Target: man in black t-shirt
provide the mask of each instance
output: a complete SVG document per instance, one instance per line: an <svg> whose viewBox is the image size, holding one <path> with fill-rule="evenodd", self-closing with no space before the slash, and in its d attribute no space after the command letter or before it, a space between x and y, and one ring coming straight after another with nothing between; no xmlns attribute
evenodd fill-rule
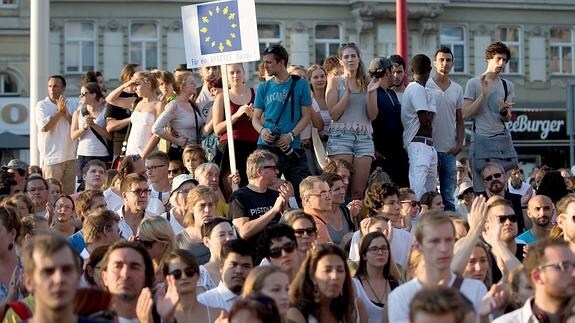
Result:
<svg viewBox="0 0 575 323"><path fill-rule="evenodd" d="M247 176L249 181L248 185L241 188L233 192L230 199L229 212L229 218L237 229L240 237L251 242L255 246L260 235L269 224L278 222L287 200L288 192L288 187L284 183L280 188L279 192L268 188L275 182L278 173L277 164L277 157L268 151L258 149L248 156L247 163Z"/></svg>

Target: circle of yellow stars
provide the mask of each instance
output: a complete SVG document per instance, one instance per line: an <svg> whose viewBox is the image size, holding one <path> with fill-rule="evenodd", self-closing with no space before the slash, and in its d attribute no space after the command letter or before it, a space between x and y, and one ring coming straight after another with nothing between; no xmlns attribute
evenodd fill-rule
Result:
<svg viewBox="0 0 575 323"><path fill-rule="evenodd" d="M210 20L216 16L214 15L221 15L227 17L228 20L232 21L236 18L236 13L231 11L227 5L223 9L216 5L214 11L208 10L208 16L202 16L201 19L204 24L208 24ZM224 46L232 47L232 40L237 38L237 34L233 30L228 34L229 38L224 38L221 43L213 39L208 35L203 38L204 42L209 43L211 47L217 47L220 52L223 52L225 48ZM204 26L205 27L200 28L200 32L204 34L208 34L208 27ZM232 23L228 26L232 29L237 29L238 25L236 23Z"/></svg>

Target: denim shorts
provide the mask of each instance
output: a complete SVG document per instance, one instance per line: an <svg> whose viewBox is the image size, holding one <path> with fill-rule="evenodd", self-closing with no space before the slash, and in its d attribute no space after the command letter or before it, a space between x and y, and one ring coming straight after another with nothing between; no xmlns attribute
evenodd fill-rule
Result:
<svg viewBox="0 0 575 323"><path fill-rule="evenodd" d="M358 158L366 156L374 157L374 145L372 135L368 133L345 130L338 130L331 130L328 139L326 150L328 156L341 155L352 155Z"/></svg>

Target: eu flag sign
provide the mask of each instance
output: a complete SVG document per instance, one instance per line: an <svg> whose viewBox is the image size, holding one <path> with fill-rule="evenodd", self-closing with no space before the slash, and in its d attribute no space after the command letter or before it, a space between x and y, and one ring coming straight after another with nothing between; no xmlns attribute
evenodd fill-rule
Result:
<svg viewBox="0 0 575 323"><path fill-rule="evenodd" d="M200 47L202 55L227 52L241 50L241 35L239 21L237 0L223 2L202 4L198 5L197 9L199 21L199 37L201 41Z"/></svg>
<svg viewBox="0 0 575 323"><path fill-rule="evenodd" d="M181 7L184 36L184 42L187 64L189 68L245 62L259 60L260 56L257 28L257 20L255 14L255 0L220 0L216 1L185 6Z"/></svg>

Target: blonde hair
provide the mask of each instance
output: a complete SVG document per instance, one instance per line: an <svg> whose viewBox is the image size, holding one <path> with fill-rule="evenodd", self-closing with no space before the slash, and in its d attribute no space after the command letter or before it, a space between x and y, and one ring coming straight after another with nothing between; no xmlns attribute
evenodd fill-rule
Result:
<svg viewBox="0 0 575 323"><path fill-rule="evenodd" d="M149 84L153 91L157 90L158 88L158 81L156 77L153 73L146 71L139 71L135 73L134 73L133 77L142 81L148 84Z"/></svg>
<svg viewBox="0 0 575 323"><path fill-rule="evenodd" d="M169 257L171 252L177 248L175 239L175 235L169 222L165 218L158 216L153 216L151 217L145 217L138 226L138 235L139 237L143 236L154 241L163 242L162 247L161 256L157 264L159 269L163 267Z"/></svg>
<svg viewBox="0 0 575 323"><path fill-rule="evenodd" d="M199 200L205 197L210 197L215 203L217 199L216 200L216 195L214 191L210 187L203 185L198 185L190 190L187 196L186 204L187 208L184 218L184 224L187 226L195 226L195 220L194 216L193 207L197 204Z"/></svg>
<svg viewBox="0 0 575 323"><path fill-rule="evenodd" d="M248 156L246 164L247 164L246 168L246 172L248 179L256 179L258 176L257 172L259 168L263 167L265 162L269 160L274 160L277 164L277 156L267 150L257 149Z"/></svg>

